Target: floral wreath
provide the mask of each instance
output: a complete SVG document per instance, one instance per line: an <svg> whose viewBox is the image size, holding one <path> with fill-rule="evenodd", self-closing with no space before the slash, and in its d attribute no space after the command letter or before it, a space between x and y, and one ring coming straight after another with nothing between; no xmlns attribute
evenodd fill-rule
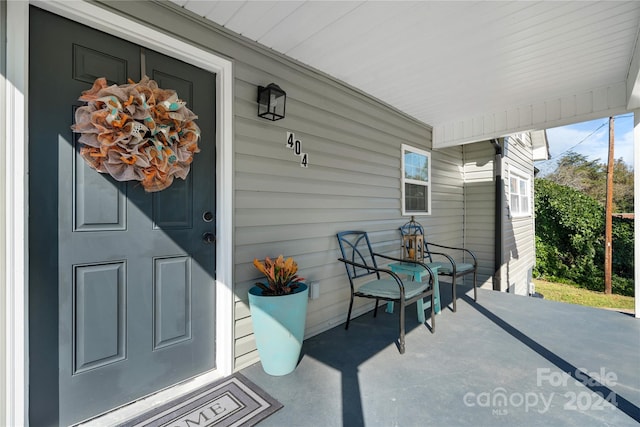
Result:
<svg viewBox="0 0 640 427"><path fill-rule="evenodd" d="M197 117L178 96L174 90L160 89L156 82L145 76L138 84L130 79L128 84L108 86L105 77L96 79L91 89L83 92L79 100L88 103L76 110L73 131L81 134L79 142L83 144L79 153L91 167L101 173L107 173L119 181L139 180L147 192L161 191L171 185L175 177L185 179L189 172L194 153L200 152L197 143L201 131L194 121Z"/></svg>

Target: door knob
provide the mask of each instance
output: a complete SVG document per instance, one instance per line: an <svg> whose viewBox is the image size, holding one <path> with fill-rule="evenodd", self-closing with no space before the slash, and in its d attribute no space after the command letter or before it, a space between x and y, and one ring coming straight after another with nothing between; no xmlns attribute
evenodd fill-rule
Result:
<svg viewBox="0 0 640 427"><path fill-rule="evenodd" d="M214 243L216 239L214 234L210 232L206 232L202 234L202 239L204 243L209 244Z"/></svg>

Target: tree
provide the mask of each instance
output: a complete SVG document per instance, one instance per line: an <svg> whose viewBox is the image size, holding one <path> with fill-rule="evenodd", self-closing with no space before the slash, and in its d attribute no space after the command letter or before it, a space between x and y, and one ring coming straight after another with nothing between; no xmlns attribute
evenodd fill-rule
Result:
<svg viewBox="0 0 640 427"><path fill-rule="evenodd" d="M557 168L545 178L560 185L566 186L592 197L604 207L606 195L606 166L598 159L589 161L586 156L571 151L560 157ZM634 211L633 197L634 171L620 158L614 162L614 179L613 212L625 213Z"/></svg>
<svg viewBox="0 0 640 427"><path fill-rule="evenodd" d="M613 193L614 212L627 213L634 212L634 173L633 169L629 168L622 158L616 160L614 166L614 195Z"/></svg>
<svg viewBox="0 0 640 427"><path fill-rule="evenodd" d="M554 172L549 175L547 179L560 185L572 188L576 190L593 196L600 193L604 195L604 187L606 171L598 158L590 162L584 155L571 151L561 157Z"/></svg>

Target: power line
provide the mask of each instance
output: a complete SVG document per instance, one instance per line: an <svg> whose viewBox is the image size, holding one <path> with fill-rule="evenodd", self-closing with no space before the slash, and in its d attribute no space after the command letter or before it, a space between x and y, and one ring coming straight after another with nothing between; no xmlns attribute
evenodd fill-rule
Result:
<svg viewBox="0 0 640 427"><path fill-rule="evenodd" d="M560 158L565 154L578 146L583 143L597 132L608 123L608 118L607 121L603 123L594 130L588 135L580 141L568 149L557 155L552 156L554 157L546 160L538 161L535 162L536 168L538 168L542 176L550 172L552 167L553 167L553 163L548 162L553 162L557 163ZM634 115L633 113L627 113L627 114L615 116L615 119L633 119Z"/></svg>
<svg viewBox="0 0 640 427"><path fill-rule="evenodd" d="M541 163L545 163L554 160L554 161L559 157L560 157L564 154L572 150L584 142L598 131L608 123L608 119L607 118L607 122L602 123L601 125L584 138L580 141L574 145L556 156L556 158L550 159L540 162ZM620 116L623 117L625 116Z"/></svg>
<svg viewBox="0 0 640 427"><path fill-rule="evenodd" d="M547 162L554 161L563 155L567 153L575 148L584 142L605 126L609 121L608 117L606 121L596 128L595 130L585 137L572 147L568 148L558 155L554 156L554 158L540 161L539 164L541 165ZM634 117L632 112L627 114L623 114L619 116L613 117L616 119L625 119Z"/></svg>
<svg viewBox="0 0 640 427"><path fill-rule="evenodd" d="M595 134L595 133L606 125L607 125L608 121L601 124L601 125L575 145L566 150L559 155L557 156L560 156L572 150L576 147L584 142L590 137Z"/></svg>

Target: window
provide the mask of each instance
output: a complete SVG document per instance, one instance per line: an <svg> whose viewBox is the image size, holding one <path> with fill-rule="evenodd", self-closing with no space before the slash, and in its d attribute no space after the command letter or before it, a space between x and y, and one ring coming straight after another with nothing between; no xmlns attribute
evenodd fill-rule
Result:
<svg viewBox="0 0 640 427"><path fill-rule="evenodd" d="M522 216L527 216L531 215L531 202L530 181L530 177L526 174L518 170L511 169L509 177L510 211L511 216L515 217Z"/></svg>
<svg viewBox="0 0 640 427"><path fill-rule="evenodd" d="M431 157L430 153L407 145L402 145L402 215L431 215Z"/></svg>

